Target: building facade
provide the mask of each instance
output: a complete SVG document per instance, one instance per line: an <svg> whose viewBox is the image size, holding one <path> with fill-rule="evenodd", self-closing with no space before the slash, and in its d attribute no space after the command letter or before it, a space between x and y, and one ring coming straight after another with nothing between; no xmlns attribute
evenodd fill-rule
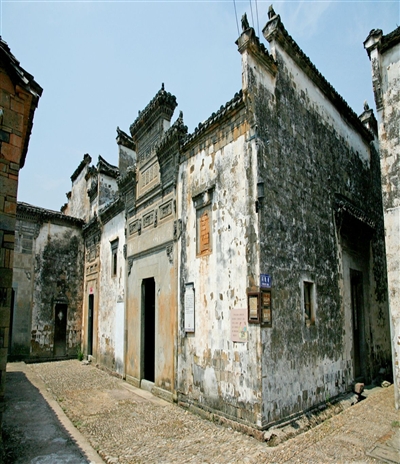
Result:
<svg viewBox="0 0 400 464"><path fill-rule="evenodd" d="M18 203L15 238L13 287L14 297L14 304L11 321L11 333L9 355L9 360L18 360L22 359L39 360L62 359L76 356L81 346L83 274L84 249L82 235L83 221L61 213L40 208L24 203Z"/></svg>
<svg viewBox="0 0 400 464"><path fill-rule="evenodd" d="M320 74L286 31L278 15L272 11L263 32L272 52L267 52L251 28L246 28L237 42L242 58L242 90L224 107L203 124L184 143L179 175L181 208L178 212L184 223L180 249L180 332L177 393L181 401L263 428L313 407L350 389L356 381L370 382L382 367L390 370L389 325L384 260L384 243L378 150L375 137ZM188 324L190 304L186 297L188 292L194 294L195 321L193 330ZM362 114L365 124L371 123L371 115Z"/></svg>
<svg viewBox="0 0 400 464"><path fill-rule="evenodd" d="M372 79L375 101L379 123L379 133L382 181L382 188L386 241L386 253L388 277L388 289L390 309L393 365L396 409L400 407L400 271L400 170L399 166L400 150L400 102L400 27L385 36L381 30L372 30L364 43L366 49L372 65Z"/></svg>
<svg viewBox="0 0 400 464"><path fill-rule="evenodd" d="M309 60L285 29L279 16L271 9L263 33L271 48L268 52L245 19L237 44L242 62L242 89L189 135L181 112L174 121L177 98L165 90L164 84L130 127L130 135L117 128L118 168L100 157L95 167L87 154L72 176L72 187L62 213L83 220L82 235L85 246L82 307L82 350L95 362L137 386L185 406L198 408L261 430L309 410L351 389L356 381L370 382L382 373L391 376L391 361L382 204L376 121L368 107L359 118Z"/></svg>

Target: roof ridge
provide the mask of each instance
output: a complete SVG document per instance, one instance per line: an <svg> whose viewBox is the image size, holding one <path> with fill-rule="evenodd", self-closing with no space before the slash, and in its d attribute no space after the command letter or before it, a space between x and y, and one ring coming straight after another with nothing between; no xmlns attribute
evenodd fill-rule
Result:
<svg viewBox="0 0 400 464"><path fill-rule="evenodd" d="M237 107L243 100L243 93L241 88L238 93L237 91L233 98L226 103L225 105L221 105L218 111L213 113L204 121L199 123L197 127L195 128L193 133L189 134L184 142L185 145L191 141L201 133L205 131L209 126L218 120L222 117L225 116L226 112Z"/></svg>

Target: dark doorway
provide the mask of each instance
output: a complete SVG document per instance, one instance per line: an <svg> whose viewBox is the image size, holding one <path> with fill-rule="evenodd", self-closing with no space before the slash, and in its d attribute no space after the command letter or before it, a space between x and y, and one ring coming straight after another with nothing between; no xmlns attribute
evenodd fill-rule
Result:
<svg viewBox="0 0 400 464"><path fill-rule="evenodd" d="M87 350L87 354L92 356L93 352L93 325L94 303L94 295L90 293L88 303L88 333Z"/></svg>
<svg viewBox="0 0 400 464"><path fill-rule="evenodd" d="M142 286L142 303L143 325L143 378L154 383L155 377L155 283L154 278L143 279Z"/></svg>
<svg viewBox="0 0 400 464"><path fill-rule="evenodd" d="M67 318L67 304L63 304L57 303L55 306L55 317L54 340L54 356L66 356L66 340Z"/></svg>
<svg viewBox="0 0 400 464"><path fill-rule="evenodd" d="M360 381L364 381L365 372L364 371L365 347L364 320L363 288L362 272L350 269L351 287L351 300L352 312L353 334L353 352L354 374L355 380Z"/></svg>

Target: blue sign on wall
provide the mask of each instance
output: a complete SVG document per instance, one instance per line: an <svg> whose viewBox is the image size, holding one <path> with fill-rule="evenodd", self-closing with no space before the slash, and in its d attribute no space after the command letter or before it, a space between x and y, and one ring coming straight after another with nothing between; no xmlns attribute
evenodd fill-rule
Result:
<svg viewBox="0 0 400 464"><path fill-rule="evenodd" d="M272 280L271 276L267 274L260 274L260 287L263 288L271 288Z"/></svg>

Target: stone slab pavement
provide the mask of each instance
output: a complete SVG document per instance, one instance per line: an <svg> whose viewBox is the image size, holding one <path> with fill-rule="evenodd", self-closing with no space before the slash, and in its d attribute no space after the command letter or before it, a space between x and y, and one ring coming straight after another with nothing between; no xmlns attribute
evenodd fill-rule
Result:
<svg viewBox="0 0 400 464"><path fill-rule="evenodd" d="M366 399L308 431L273 447L233 430L211 422L154 396L147 391L139 389L93 366L71 360L67 361L27 365L20 363L8 364L8 372L15 373L21 372L40 392L48 402L69 435L71 441L75 441L84 456L68 461L51 460L28 460L14 462L51 463L65 462L76 463L86 462L101 463L256 463L375 463L379 462L400 463L400 412L394 409L394 397L393 388L373 388ZM23 417L13 419L14 434L31 434L36 426L36 405L32 404L32 414L28 425ZM14 409L14 398L9 395L6 412ZM58 438L58 432L53 435L53 440Z"/></svg>

